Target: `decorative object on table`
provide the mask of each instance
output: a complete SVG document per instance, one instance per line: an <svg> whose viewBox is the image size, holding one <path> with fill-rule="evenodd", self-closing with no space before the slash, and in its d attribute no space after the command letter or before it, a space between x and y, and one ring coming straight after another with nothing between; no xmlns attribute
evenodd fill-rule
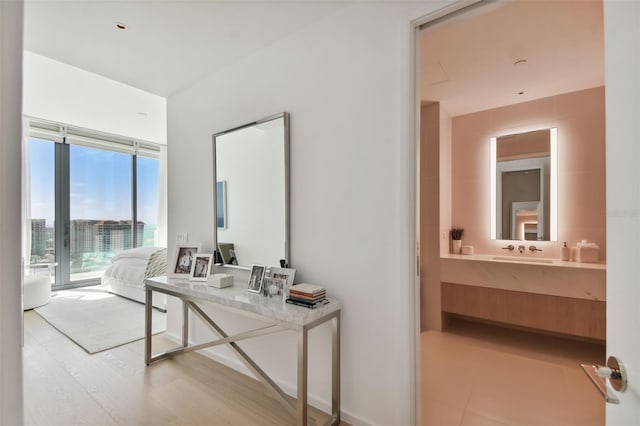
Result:
<svg viewBox="0 0 640 426"><path fill-rule="evenodd" d="M207 285L217 288L224 288L232 286L234 281L232 275L223 273L216 273L209 277Z"/></svg>
<svg viewBox="0 0 640 426"><path fill-rule="evenodd" d="M214 250L214 264L223 264L223 260L219 250Z"/></svg>
<svg viewBox="0 0 640 426"><path fill-rule="evenodd" d="M232 250L235 258L235 247L233 243L226 243L220 242L222 243L218 243L218 250L220 254L222 261L223 264L230 264L232 260L231 255L232 255Z"/></svg>
<svg viewBox="0 0 640 426"><path fill-rule="evenodd" d="M201 244L191 243L193 244L177 244L174 253L173 260L170 264L170 276L178 278L189 278L191 275L194 259L195 256L201 248Z"/></svg>
<svg viewBox="0 0 640 426"><path fill-rule="evenodd" d="M463 245L461 248L461 254L466 255L473 255L474 253L474 247L470 245Z"/></svg>
<svg viewBox="0 0 640 426"><path fill-rule="evenodd" d="M286 301L288 303L313 309L319 306L329 303L329 301L326 297L326 289L322 286L306 283L300 283L289 288L289 295Z"/></svg>
<svg viewBox="0 0 640 426"><path fill-rule="evenodd" d="M194 259L194 263L191 271L190 280L195 281L207 281L212 264L213 254L196 254Z"/></svg>
<svg viewBox="0 0 640 426"><path fill-rule="evenodd" d="M287 283L286 279L282 278L264 277L263 282L263 294L269 297L279 297L286 300L286 295Z"/></svg>
<svg viewBox="0 0 640 426"><path fill-rule="evenodd" d="M590 242L587 240L582 240L578 242L575 248L575 253L574 260L578 262L589 263L597 263L599 260L599 247L596 243Z"/></svg>
<svg viewBox="0 0 640 426"><path fill-rule="evenodd" d="M229 249L229 256L230 256L228 264L234 265L238 265L238 262L235 250L233 249Z"/></svg>
<svg viewBox="0 0 640 426"><path fill-rule="evenodd" d="M567 242L564 242L562 247L561 248L561 260L565 261L569 261L571 257L570 253L570 249L567 244Z"/></svg>
<svg viewBox="0 0 640 426"><path fill-rule="evenodd" d="M274 278L281 278L286 280L287 290L293 285L296 272L296 270L291 268L285 268L271 267L269 270L268 276Z"/></svg>
<svg viewBox="0 0 640 426"><path fill-rule="evenodd" d="M462 243L461 239L464 232L464 228L453 228L450 230L450 234L452 241L452 252L455 254L459 254L461 253L461 249Z"/></svg>
<svg viewBox="0 0 640 426"><path fill-rule="evenodd" d="M248 291L255 293L260 293L262 288L262 283L266 270L266 266L262 265L257 265L253 264L251 272L249 279L248 286Z"/></svg>

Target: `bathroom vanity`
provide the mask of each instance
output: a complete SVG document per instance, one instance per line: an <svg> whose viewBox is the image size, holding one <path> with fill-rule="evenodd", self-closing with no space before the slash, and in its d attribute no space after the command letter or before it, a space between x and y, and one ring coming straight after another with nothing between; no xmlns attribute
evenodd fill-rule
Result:
<svg viewBox="0 0 640 426"><path fill-rule="evenodd" d="M559 260L482 255L467 256L461 255L450 255L440 258L442 312L444 316L455 315L582 338L599 341L606 340L606 265L572 262Z"/></svg>

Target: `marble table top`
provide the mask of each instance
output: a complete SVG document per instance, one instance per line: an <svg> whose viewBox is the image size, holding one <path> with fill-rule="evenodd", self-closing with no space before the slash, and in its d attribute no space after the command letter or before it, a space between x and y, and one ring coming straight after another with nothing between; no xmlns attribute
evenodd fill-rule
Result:
<svg viewBox="0 0 640 426"><path fill-rule="evenodd" d="M342 304L332 298L328 304L312 309L289 304L280 297L268 297L247 291L248 284L235 281L233 287L219 288L208 286L206 282L191 281L184 278L170 278L166 276L145 279L145 285L151 289L160 291L164 290L199 301L207 302L244 313L254 314L263 319L274 320L289 328L297 328L309 325L323 319L341 309Z"/></svg>

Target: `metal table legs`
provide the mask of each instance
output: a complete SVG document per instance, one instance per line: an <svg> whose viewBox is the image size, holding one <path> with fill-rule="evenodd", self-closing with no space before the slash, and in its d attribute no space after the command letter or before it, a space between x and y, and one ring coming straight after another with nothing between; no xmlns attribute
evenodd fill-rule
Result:
<svg viewBox="0 0 640 426"><path fill-rule="evenodd" d="M182 299L182 346L172 350L154 355L152 353L152 334L151 325L152 303L152 290L147 286L145 298L145 361L146 365L178 354L224 344L228 344L234 353L260 380L275 396L296 418L296 424L300 426L307 424L308 414L308 402L307 398L308 386L308 334L309 330L329 320L332 322L332 415L325 424L336 425L340 423L340 311L335 312L329 316L306 326L298 331L297 400L295 404L291 402L285 392L235 343L241 340L282 331L287 329L280 325L272 324L256 329L230 336L217 324L193 301ZM189 329L188 314L190 310L220 338L218 340L190 346L188 341Z"/></svg>

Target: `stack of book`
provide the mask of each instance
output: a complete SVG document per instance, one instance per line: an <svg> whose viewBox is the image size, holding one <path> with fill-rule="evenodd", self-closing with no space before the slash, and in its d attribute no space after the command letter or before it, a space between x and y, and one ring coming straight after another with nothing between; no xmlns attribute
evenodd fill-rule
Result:
<svg viewBox="0 0 640 426"><path fill-rule="evenodd" d="M301 284L293 285L289 290L289 296L286 300L287 303L302 306L312 309L325 304L330 302L326 297L326 290L324 287L312 284L303 283Z"/></svg>

